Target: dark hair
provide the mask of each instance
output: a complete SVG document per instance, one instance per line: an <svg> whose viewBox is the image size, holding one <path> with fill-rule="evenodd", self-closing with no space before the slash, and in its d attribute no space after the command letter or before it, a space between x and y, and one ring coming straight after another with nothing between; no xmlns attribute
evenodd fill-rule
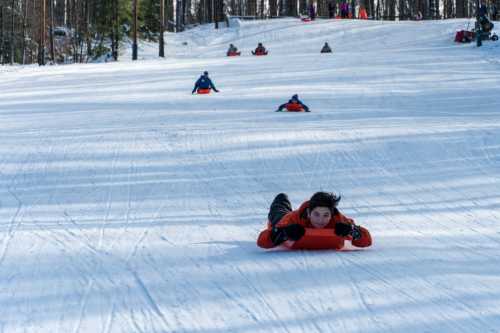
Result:
<svg viewBox="0 0 500 333"><path fill-rule="evenodd" d="M332 213L333 214L337 206L339 201L341 200L341 196L337 197L334 193L328 192L317 192L310 198L309 203L309 211L312 211L314 208L319 207L325 207L329 208Z"/></svg>

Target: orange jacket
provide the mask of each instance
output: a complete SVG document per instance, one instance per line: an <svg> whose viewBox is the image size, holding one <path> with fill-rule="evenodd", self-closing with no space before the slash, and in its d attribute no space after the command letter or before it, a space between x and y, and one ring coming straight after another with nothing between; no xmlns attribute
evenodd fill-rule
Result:
<svg viewBox="0 0 500 333"><path fill-rule="evenodd" d="M336 208L329 223L324 228L320 229L314 228L307 216L306 210L309 205L309 201L305 201L298 209L288 213L277 223L276 227L284 227L293 224L299 224L306 228L306 233L304 237L314 233L314 230L318 230L331 229L332 239L329 241L336 243L332 248L341 249L344 245L344 241L347 240L351 241L353 246L360 247L369 247L372 243L371 235L366 228L360 227L361 233L361 238L353 241L351 236L345 237L341 237L334 234L333 230L336 223L343 223L354 224L354 220L345 216L339 212ZM269 222L268 223L267 229L260 233L257 243L259 247L266 248L272 248L274 245L271 240L271 226ZM302 239L295 242L291 241L287 241L283 244L289 248L305 248L300 245Z"/></svg>

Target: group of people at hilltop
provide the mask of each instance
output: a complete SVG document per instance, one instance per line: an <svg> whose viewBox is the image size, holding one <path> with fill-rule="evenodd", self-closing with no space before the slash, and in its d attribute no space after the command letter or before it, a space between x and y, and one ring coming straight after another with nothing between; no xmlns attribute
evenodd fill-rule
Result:
<svg viewBox="0 0 500 333"><path fill-rule="evenodd" d="M356 18L356 7L349 3L349 1L343 1L338 4L336 0L329 0L327 7L328 13L328 17L332 19L333 18L346 19ZM307 9L310 20L315 20L317 16L317 12L315 4L311 2ZM364 6L360 6L358 10L358 14L357 18L362 19L368 19L366 8Z"/></svg>
<svg viewBox="0 0 500 333"><path fill-rule="evenodd" d="M265 48L261 42L260 41L255 49L250 52L254 55L267 55L269 51ZM237 56L241 55L241 53L235 45L231 43L228 48L228 49L226 53L227 56ZM329 42L325 42L320 52L321 53L332 53L332 50L328 43Z"/></svg>

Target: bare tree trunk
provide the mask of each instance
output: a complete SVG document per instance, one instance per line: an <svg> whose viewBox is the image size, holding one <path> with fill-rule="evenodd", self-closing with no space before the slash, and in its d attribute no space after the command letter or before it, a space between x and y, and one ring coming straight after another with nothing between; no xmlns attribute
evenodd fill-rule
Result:
<svg viewBox="0 0 500 333"><path fill-rule="evenodd" d="M458 18L462 18L466 17L465 14L465 1L463 0L456 0L456 17Z"/></svg>
<svg viewBox="0 0 500 333"><path fill-rule="evenodd" d="M118 33L118 0L112 0L112 41L111 39L112 45L112 56L115 62L119 59L118 58L119 38ZM165 0L160 0L163 1Z"/></svg>
<svg viewBox="0 0 500 333"><path fill-rule="evenodd" d="M246 5L247 3L246 9L247 7L247 11L246 15L252 16L256 16L257 14L256 9L257 11L256 0L247 0Z"/></svg>
<svg viewBox="0 0 500 333"><path fill-rule="evenodd" d="M0 64L3 64L4 62L4 32L3 25L4 21L3 16L3 4L4 3L0 2Z"/></svg>
<svg viewBox="0 0 500 333"><path fill-rule="evenodd" d="M160 27L159 46L159 57L165 57L164 50L164 24L165 20L164 15L165 14L164 9L164 0L160 0Z"/></svg>
<svg viewBox="0 0 500 333"><path fill-rule="evenodd" d="M10 64L12 65L14 64L15 52L15 47L16 43L15 38L15 9L16 1L12 0L11 5L11 27L10 46Z"/></svg>
<svg viewBox="0 0 500 333"><path fill-rule="evenodd" d="M22 31L22 36L23 36L21 48L21 54L22 58L21 61L23 65L26 64L26 37L27 25L28 9L29 1L24 1L22 5L23 5L22 12L23 12Z"/></svg>
<svg viewBox="0 0 500 333"><path fill-rule="evenodd" d="M47 1L43 0L41 1L40 30L39 43L38 60L38 64L41 66L45 65L45 47L46 27L45 23L46 13L46 2Z"/></svg>
<svg viewBox="0 0 500 333"><path fill-rule="evenodd" d="M52 63L55 63L55 59L54 38L54 0L49 0L49 35L50 51L50 55Z"/></svg>
<svg viewBox="0 0 500 333"><path fill-rule="evenodd" d="M138 16L138 11L137 4L138 6L137 0L133 0L133 32L132 30L133 35L132 56L132 60L137 60L138 56L137 34Z"/></svg>
<svg viewBox="0 0 500 333"><path fill-rule="evenodd" d="M212 1L213 5L213 18L215 25L215 29L218 29L219 13L219 0L214 0Z"/></svg>
<svg viewBox="0 0 500 333"><path fill-rule="evenodd" d="M278 16L279 16L278 7L278 1L276 0L269 0L269 16L273 17Z"/></svg>

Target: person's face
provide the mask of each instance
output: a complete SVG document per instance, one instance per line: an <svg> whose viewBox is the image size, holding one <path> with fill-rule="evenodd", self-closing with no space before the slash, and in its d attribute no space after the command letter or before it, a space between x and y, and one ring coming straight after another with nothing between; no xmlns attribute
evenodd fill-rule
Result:
<svg viewBox="0 0 500 333"><path fill-rule="evenodd" d="M315 207L312 211L308 211L308 217L312 224L314 228L324 228L329 222L332 216L332 214L329 208L325 207Z"/></svg>

